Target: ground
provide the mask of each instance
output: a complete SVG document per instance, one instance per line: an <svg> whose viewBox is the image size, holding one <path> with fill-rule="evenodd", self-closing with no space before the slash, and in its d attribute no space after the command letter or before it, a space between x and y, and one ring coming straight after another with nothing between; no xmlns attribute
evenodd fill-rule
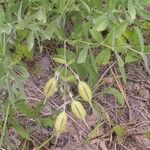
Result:
<svg viewBox="0 0 150 150"><path fill-rule="evenodd" d="M43 147L43 150L46 149L58 150L62 149L67 150L80 150L84 149L89 150L101 150L99 149L106 150L150 150L150 139L147 138L144 133L150 130L150 78L145 69L142 62L126 65L127 81L126 85L121 83L121 77L117 68L117 63L111 62L109 66L105 66L101 68L100 74L101 82L102 83L98 90L99 92L107 87L115 87L121 90L125 97L126 101L126 106L123 108L118 105L116 100L113 96L109 95L105 95L101 96L99 94L94 97L94 101L98 102L105 109L108 116L111 121L111 125L108 123L103 121L99 113L98 118L92 111L91 107L86 104L85 103L88 113L86 120L88 127L81 121L76 120L69 112L70 117L67 132L58 137L58 139L53 138L50 142ZM31 75L26 84L26 94L28 99L28 103L33 107L40 101L44 99L43 90L44 85L47 80L52 76L53 72L53 63L49 51L42 53L37 53L34 57L34 61L27 62L28 69ZM31 150L34 145L39 144L45 141L49 136L52 131L52 128L42 128L35 130L32 135ZM42 117L54 115L53 108L57 109L63 107L58 93L50 101L41 113ZM117 136L113 133L112 135L112 125L119 124L126 129L126 133L122 143L118 144ZM89 133L96 125L98 121L103 123L97 130L95 135L94 133L89 143L85 144Z"/></svg>

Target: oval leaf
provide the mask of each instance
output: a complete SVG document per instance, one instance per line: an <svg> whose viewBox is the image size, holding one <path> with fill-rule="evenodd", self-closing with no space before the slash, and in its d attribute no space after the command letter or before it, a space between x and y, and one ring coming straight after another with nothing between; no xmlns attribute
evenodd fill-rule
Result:
<svg viewBox="0 0 150 150"><path fill-rule="evenodd" d="M96 21L96 22L93 28L94 29L98 31L102 31L106 29L108 24L108 19L107 14L103 14L103 15L97 18Z"/></svg>
<svg viewBox="0 0 150 150"><path fill-rule="evenodd" d="M103 64L104 65L108 64L110 60L111 56L111 51L109 49L105 49L101 51L100 52L97 56L96 55L95 61L98 66Z"/></svg>
<svg viewBox="0 0 150 150"><path fill-rule="evenodd" d="M86 60L86 59L88 52L88 48L90 47L85 47L79 54L79 56L77 62L78 63L80 64L85 62Z"/></svg>
<svg viewBox="0 0 150 150"><path fill-rule="evenodd" d="M110 94L116 97L118 101L119 104L123 107L124 107L125 101L124 97L123 96L117 89L113 88L108 88L105 92L105 93Z"/></svg>

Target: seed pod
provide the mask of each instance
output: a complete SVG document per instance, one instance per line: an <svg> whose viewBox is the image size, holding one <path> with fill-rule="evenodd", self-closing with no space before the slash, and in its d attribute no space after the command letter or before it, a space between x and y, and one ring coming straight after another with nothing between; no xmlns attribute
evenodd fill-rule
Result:
<svg viewBox="0 0 150 150"><path fill-rule="evenodd" d="M73 113L76 117L80 119L85 120L86 112L83 106L79 101L73 100L71 104L71 109Z"/></svg>
<svg viewBox="0 0 150 150"><path fill-rule="evenodd" d="M55 77L54 77L50 79L49 80L46 84L44 88L44 93L47 98L53 96L57 90L57 81Z"/></svg>
<svg viewBox="0 0 150 150"><path fill-rule="evenodd" d="M79 94L82 98L83 100L88 102L91 103L92 96L92 92L90 88L87 83L83 81L79 81L78 88Z"/></svg>
<svg viewBox="0 0 150 150"><path fill-rule="evenodd" d="M67 124L67 115L65 111L63 112L62 112L57 116L54 126L56 133L60 134L64 132L66 128Z"/></svg>

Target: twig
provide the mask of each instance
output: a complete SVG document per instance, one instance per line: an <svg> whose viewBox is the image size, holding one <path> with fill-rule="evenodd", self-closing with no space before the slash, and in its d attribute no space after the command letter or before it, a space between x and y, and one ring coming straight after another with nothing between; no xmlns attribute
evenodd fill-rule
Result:
<svg viewBox="0 0 150 150"><path fill-rule="evenodd" d="M104 141L100 141L100 146L102 150L108 150Z"/></svg>
<svg viewBox="0 0 150 150"><path fill-rule="evenodd" d="M38 142L36 143L42 144L37 138L31 135L32 139L36 141ZM49 148L48 148L44 145L43 147L47 150L49 150Z"/></svg>
<svg viewBox="0 0 150 150"><path fill-rule="evenodd" d="M129 149L128 149L125 145L121 144L119 144L127 150L131 150Z"/></svg>
<svg viewBox="0 0 150 150"><path fill-rule="evenodd" d="M134 107L131 108L135 110L147 121L149 121L149 119L140 111Z"/></svg>
<svg viewBox="0 0 150 150"><path fill-rule="evenodd" d="M39 150L47 144L55 135L54 133L52 136L45 141L39 146L33 149L35 150Z"/></svg>
<svg viewBox="0 0 150 150"><path fill-rule="evenodd" d="M136 96L132 95L128 95L129 97L140 100L148 102L150 101L150 99L148 99Z"/></svg>
<svg viewBox="0 0 150 150"><path fill-rule="evenodd" d="M99 83L100 83L109 70L117 63L115 61L114 63L109 66L109 67L102 75L95 86L94 85L93 92L97 89L95 88L98 88Z"/></svg>
<svg viewBox="0 0 150 150"><path fill-rule="evenodd" d="M112 69L111 70L111 71L118 86L118 87L122 94L124 98L129 111L129 121L131 121L131 110L127 96L122 84L121 84L120 80L116 78L116 74L115 74L116 72L117 73L116 69L115 69L115 73L114 73Z"/></svg>

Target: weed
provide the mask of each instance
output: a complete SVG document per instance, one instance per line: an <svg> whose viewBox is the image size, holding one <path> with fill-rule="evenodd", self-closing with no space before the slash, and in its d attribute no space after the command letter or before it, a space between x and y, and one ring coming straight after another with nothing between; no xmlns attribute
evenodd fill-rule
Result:
<svg viewBox="0 0 150 150"><path fill-rule="evenodd" d="M21 113L34 120L37 126L53 126L53 117L48 118L43 122L43 118L41 118L40 113L47 103L48 97L50 97L57 92L57 80L59 83L59 92L65 104L67 94L70 98L70 102L74 99L80 100L79 95L80 95L82 99L89 103L95 112L96 113L101 113L104 120L110 123L110 119L107 113L102 106L94 102L94 96L99 85L99 72L102 65L109 65L111 60L115 60L118 64L119 69L122 77L122 81L126 84L126 76L125 65L140 60L144 62L146 71L150 74L150 71L147 58L147 54L150 54L149 46L144 40L143 36L145 32L149 32L150 26L150 15L147 9L150 3L149 0L65 0L10 0L0 0L0 57L0 90L5 89L7 92L5 100L1 106L1 111L4 115L2 122L2 128L0 142L0 149L6 145L6 149L10 149L10 144L5 142L5 138L8 138L7 133L12 126L24 140L30 140L31 131L29 131L21 124L16 116L17 113ZM56 64L55 73L57 79L53 78L55 85L49 80L46 86L44 92L46 95L46 99L35 108L30 107L26 102L27 99L24 88L25 83L29 75L25 66L22 61L22 59L33 59L35 45L38 45L41 53L41 42L45 40L50 40L55 39L61 46L57 48L57 49L52 57ZM120 105L124 108L125 101L120 89L113 88L109 88L101 92L101 94L110 94L116 97ZM84 109L81 103L77 103L82 110L78 111L78 108L74 106L73 111L78 118L85 118L85 111L83 115L82 113ZM113 129L119 136L121 128L117 127ZM71 22L72 26L68 32L67 22ZM71 91L72 87L76 89L78 84L79 93L75 91ZM70 49L68 45L72 45L73 49ZM64 105L64 110L66 109L66 105Z"/></svg>

